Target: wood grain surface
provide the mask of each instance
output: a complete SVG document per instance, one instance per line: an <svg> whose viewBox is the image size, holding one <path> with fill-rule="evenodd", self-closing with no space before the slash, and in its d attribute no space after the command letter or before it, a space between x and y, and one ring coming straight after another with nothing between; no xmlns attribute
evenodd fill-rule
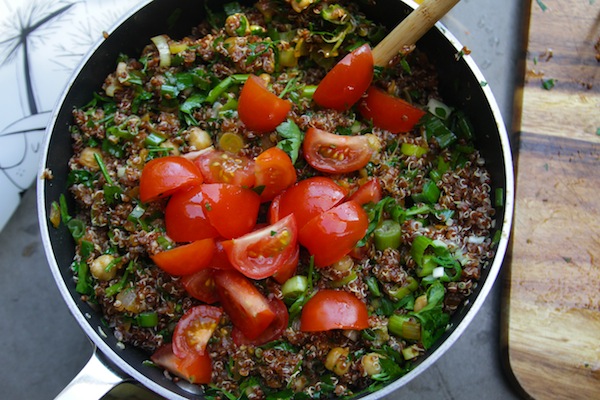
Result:
<svg viewBox="0 0 600 400"><path fill-rule="evenodd" d="M532 0L531 5L523 87L517 92L516 183L515 220L504 291L503 340L507 364L516 382L527 396L537 399L600 399L600 131L600 62L597 54L600 50L600 0L587 0Z"/></svg>

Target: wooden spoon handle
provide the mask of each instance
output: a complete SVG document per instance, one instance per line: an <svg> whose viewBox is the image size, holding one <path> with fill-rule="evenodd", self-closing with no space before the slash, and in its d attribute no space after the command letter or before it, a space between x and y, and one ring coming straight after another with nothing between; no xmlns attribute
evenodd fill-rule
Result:
<svg viewBox="0 0 600 400"><path fill-rule="evenodd" d="M374 63L378 66L386 66L391 59L404 49L408 48L415 44L427 31L453 7L461 0L426 0L412 12L385 37L373 50Z"/></svg>

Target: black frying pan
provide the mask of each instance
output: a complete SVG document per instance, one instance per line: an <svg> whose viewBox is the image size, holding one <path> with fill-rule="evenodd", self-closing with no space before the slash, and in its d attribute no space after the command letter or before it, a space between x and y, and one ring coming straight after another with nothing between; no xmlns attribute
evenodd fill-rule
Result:
<svg viewBox="0 0 600 400"><path fill-rule="evenodd" d="M144 364L149 357L147 353L129 346L123 347L106 328L102 329L101 314L82 301L75 289L70 268L75 249L71 235L63 225L56 230L49 222L51 203L67 192L68 161L72 154L69 127L72 123L71 110L90 101L92 93L100 88L104 78L115 69L115 61L121 52L136 57L153 36L165 33L175 38L184 36L205 17L205 8L200 0L156 0L148 2L130 15L121 20L106 39L100 42L88 55L73 76L55 110L48 129L40 169L40 176L46 170L52 171L53 179L38 180L38 207L40 228L49 264L59 289L72 314L98 349L82 372L62 394L64 397L81 398L100 397L114 386L126 380L134 380L165 397L178 399L198 397L189 391L191 385L177 384L166 378L161 370ZM466 55L457 57L463 46L439 23L418 42L418 47L426 52L439 70L442 96L448 104L464 110L472 122L478 135L476 144L485 159L492 178L492 192L501 187L505 194L504 206L497 209L495 230L500 231L501 238L497 246L495 259L482 272L482 277L468 302L460 307L452 319L451 327L410 373L365 398L373 399L382 397L401 387L437 360L460 336L481 306L492 287L501 267L507 246L514 205L514 186L513 167L509 141L498 107L484 78L470 57ZM417 5L411 0L377 0L375 6L364 6L363 11L371 18L392 28ZM222 3L209 0L208 6Z"/></svg>

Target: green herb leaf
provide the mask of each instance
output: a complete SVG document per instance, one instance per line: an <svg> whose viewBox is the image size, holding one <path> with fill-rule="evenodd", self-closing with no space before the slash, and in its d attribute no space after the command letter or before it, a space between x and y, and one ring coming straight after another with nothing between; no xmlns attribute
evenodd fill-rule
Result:
<svg viewBox="0 0 600 400"><path fill-rule="evenodd" d="M300 148L304 138L304 134L294 122L293 120L289 119L281 124L276 128L277 132L283 139L278 142L277 146L289 155L293 164L295 164L298 158Z"/></svg>

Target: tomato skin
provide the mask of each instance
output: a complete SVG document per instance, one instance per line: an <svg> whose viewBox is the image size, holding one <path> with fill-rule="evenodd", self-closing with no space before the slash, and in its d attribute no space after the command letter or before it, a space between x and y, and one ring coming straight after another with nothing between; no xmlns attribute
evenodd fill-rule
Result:
<svg viewBox="0 0 600 400"><path fill-rule="evenodd" d="M211 224L217 231L221 237L229 239L241 236L251 231L255 225L257 220L260 203L260 199L257 193L252 190L229 184L221 183L216 183L212 184L204 184L201 186L204 202L203 206L207 216Z"/></svg>
<svg viewBox="0 0 600 400"><path fill-rule="evenodd" d="M324 177L312 177L307 179L300 181L290 187L276 197L271 204L269 211L269 218L272 223L284 217L294 213L299 230L310 220L321 213L328 210L341 202L347 196L347 190L336 184L332 179Z"/></svg>
<svg viewBox="0 0 600 400"><path fill-rule="evenodd" d="M219 300L213 276L214 272L214 268L206 268L189 275L183 276L181 280L184 287L189 295L207 304L213 304Z"/></svg>
<svg viewBox="0 0 600 400"><path fill-rule="evenodd" d="M278 125L284 121L288 113L291 109L291 102L280 98L268 90L263 80L255 75L250 75L248 79L241 90L238 102L238 115L246 127L250 130L255 132L262 133L273 131Z"/></svg>
<svg viewBox="0 0 600 400"><path fill-rule="evenodd" d="M199 168L204 178L204 183L226 183L248 188L252 188L255 183L255 176L254 172L255 168L254 161L250 158L219 150L212 149L207 151L202 151L198 157L193 161Z"/></svg>
<svg viewBox="0 0 600 400"><path fill-rule="evenodd" d="M191 274L208 267L215 251L215 243L213 239L209 238L193 242L189 244L178 246L169 250L164 251L151 256L151 259L164 271L172 275L179 276Z"/></svg>
<svg viewBox="0 0 600 400"><path fill-rule="evenodd" d="M205 208L204 196L202 190L202 185L192 187L187 190L178 192L172 195L167 204L165 211L165 223L168 236L176 242L189 242L209 238L215 238L219 236L219 232L213 227L208 218Z"/></svg>
<svg viewBox="0 0 600 400"><path fill-rule="evenodd" d="M199 355L195 357L178 358L173 352L172 343L163 345L152 354L151 359L155 364L164 368L173 374L187 380L192 383L201 384L207 384L211 382L212 374L212 363L209 354Z"/></svg>
<svg viewBox="0 0 600 400"><path fill-rule="evenodd" d="M388 94L378 88L371 86L367 91L366 95L361 101L359 105L359 112L366 120L372 120L374 125L378 127L394 133L408 132L412 130L417 122L425 115L425 111L413 106L405 101L401 99Z"/></svg>
<svg viewBox="0 0 600 400"><path fill-rule="evenodd" d="M168 156L150 160L144 167L140 179L140 202L145 203L157 200L160 198L167 197L179 190L195 185L201 184L203 180L201 173L194 163L185 158L177 156Z"/></svg>
<svg viewBox="0 0 600 400"><path fill-rule="evenodd" d="M359 204L353 201L347 201L319 215L308 222L299 232L299 241L314 257L314 262L317 267L322 267L330 265L339 260L351 251L359 240L363 238L367 230L369 222L367 214Z"/></svg>
<svg viewBox="0 0 600 400"><path fill-rule="evenodd" d="M268 301L248 279L240 273L234 270L223 270L215 272L215 281L219 295L222 307L230 318L234 326L240 330L247 338L252 340L258 338L273 321L276 316L274 312L271 308Z"/></svg>
<svg viewBox="0 0 600 400"><path fill-rule="evenodd" d="M235 327L232 331L232 337L235 344L239 346L244 345L250 345L259 346L280 338L288 325L289 319L289 314L286 306L282 301L275 297L274 297L269 300L269 305L275 314L275 318L271 324L255 339L248 339L240 330Z"/></svg>
<svg viewBox="0 0 600 400"><path fill-rule="evenodd" d="M297 241L298 231L294 215L292 214L275 223L242 236L222 243L232 265L245 276L254 279L264 279L276 273L292 258L298 247Z"/></svg>
<svg viewBox="0 0 600 400"><path fill-rule="evenodd" d="M173 333L173 352L177 358L184 358L200 356L205 354L206 347L210 338L220 322L223 312L222 308L208 305L200 305L188 309L180 319L177 324Z"/></svg>
<svg viewBox="0 0 600 400"><path fill-rule="evenodd" d="M271 147L256 157L255 162L256 187L264 187L260 195L261 202L271 201L277 195L296 182L297 176L295 168L291 161L290 157L282 150L276 147Z"/></svg>
<svg viewBox="0 0 600 400"><path fill-rule="evenodd" d="M380 183L377 178L372 178L359 187L354 193L350 195L348 199L351 200L356 201L358 204L363 205L370 203L378 203L382 198L382 191Z"/></svg>
<svg viewBox="0 0 600 400"><path fill-rule="evenodd" d="M319 291L311 298L307 301L302 310L300 322L300 330L304 332L309 332L326 331L334 329L350 329L361 330L369 327L368 318L368 313L366 305L353 294L345 291L337 290L325 289Z"/></svg>
<svg viewBox="0 0 600 400"><path fill-rule="evenodd" d="M372 82L374 70L374 63L372 53L368 44L364 44L354 50L337 63L327 74L319 84L313 96L314 101L322 107L331 108L340 111L345 111L352 107L361 97Z"/></svg>
<svg viewBox="0 0 600 400"><path fill-rule="evenodd" d="M368 138L362 135L350 136L344 136L331 133L312 127L306 132L303 144L303 153L306 160L312 167L322 172L334 174L346 173L356 171L367 165L371 158L373 151L370 147Z"/></svg>
<svg viewBox="0 0 600 400"><path fill-rule="evenodd" d="M274 280L281 284L285 283L288 279L295 275L298 266L300 250L300 246L296 246L296 250L289 259L284 262L280 269L276 272L272 276Z"/></svg>

